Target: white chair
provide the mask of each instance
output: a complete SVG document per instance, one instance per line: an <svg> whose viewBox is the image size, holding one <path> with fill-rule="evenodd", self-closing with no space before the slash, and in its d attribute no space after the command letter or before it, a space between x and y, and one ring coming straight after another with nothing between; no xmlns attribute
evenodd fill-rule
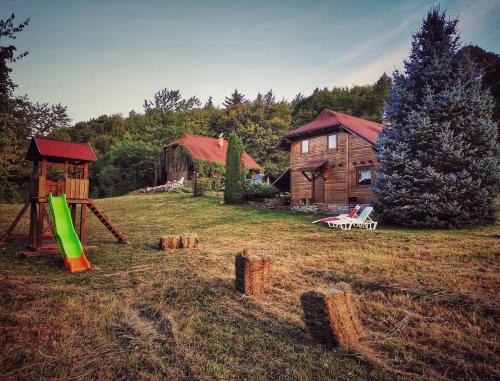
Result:
<svg viewBox="0 0 500 381"><path fill-rule="evenodd" d="M369 230L375 230L377 226L378 222L373 221L370 217L371 212L373 211L373 207L366 207L357 218L344 218L339 220L333 221L328 221L328 226L334 228L340 228L343 230L349 230L353 227L363 227Z"/></svg>

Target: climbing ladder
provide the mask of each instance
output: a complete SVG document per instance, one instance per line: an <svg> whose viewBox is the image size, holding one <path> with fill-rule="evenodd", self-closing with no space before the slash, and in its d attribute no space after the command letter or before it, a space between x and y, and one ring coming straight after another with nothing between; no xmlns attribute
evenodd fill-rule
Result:
<svg viewBox="0 0 500 381"><path fill-rule="evenodd" d="M120 243L131 244L127 239L105 214L94 202L94 201L90 199L87 205L89 208L111 233L118 239Z"/></svg>

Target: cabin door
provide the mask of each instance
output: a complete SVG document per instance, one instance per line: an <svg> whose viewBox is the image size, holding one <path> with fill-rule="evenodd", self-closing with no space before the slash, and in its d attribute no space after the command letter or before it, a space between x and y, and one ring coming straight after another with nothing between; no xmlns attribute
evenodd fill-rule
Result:
<svg viewBox="0 0 500 381"><path fill-rule="evenodd" d="M325 199L325 182L323 177L322 176L318 176L313 182L314 191L313 194L313 203L324 203Z"/></svg>

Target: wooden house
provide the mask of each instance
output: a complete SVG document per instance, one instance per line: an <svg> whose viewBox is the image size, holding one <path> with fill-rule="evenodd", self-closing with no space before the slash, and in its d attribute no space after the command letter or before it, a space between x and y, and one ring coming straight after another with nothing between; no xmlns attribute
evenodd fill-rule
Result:
<svg viewBox="0 0 500 381"><path fill-rule="evenodd" d="M315 120L286 134L277 145L278 149L290 151L290 195L292 205L315 203L322 203L344 205L354 203L368 203L373 196L371 188L374 183L377 166L377 161L374 146L383 128L382 124L377 123L330 110L326 108Z"/></svg>
<svg viewBox="0 0 500 381"><path fill-rule="evenodd" d="M159 156L156 168L155 179L155 185L159 185L164 184L168 181L179 180L183 178L188 181L192 180L195 169L194 162L197 160L225 165L228 141L221 137L217 138L188 134L184 134L179 138L167 144L162 151ZM251 171L258 172L261 168L249 154L243 153L242 158L242 162L245 167Z"/></svg>

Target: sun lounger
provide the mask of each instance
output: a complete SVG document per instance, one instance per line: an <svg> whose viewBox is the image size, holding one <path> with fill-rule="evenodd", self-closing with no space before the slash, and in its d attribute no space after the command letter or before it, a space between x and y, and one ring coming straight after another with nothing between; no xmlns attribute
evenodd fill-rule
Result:
<svg viewBox="0 0 500 381"><path fill-rule="evenodd" d="M349 230L353 227L358 227L365 228L369 230L375 230L377 226L378 222L373 221L370 217L371 212L373 211L373 207L367 207L360 213L359 217L353 218L345 218L337 220L327 222L329 227L336 228L340 228L343 230Z"/></svg>
<svg viewBox="0 0 500 381"><path fill-rule="evenodd" d="M316 223L320 222L323 223L328 224L329 221L336 221L340 219L347 218L356 218L358 212L360 208L360 205L357 205L353 208L352 208L348 214L341 214L337 216L332 216L328 217L318 220L312 222L312 223Z"/></svg>

